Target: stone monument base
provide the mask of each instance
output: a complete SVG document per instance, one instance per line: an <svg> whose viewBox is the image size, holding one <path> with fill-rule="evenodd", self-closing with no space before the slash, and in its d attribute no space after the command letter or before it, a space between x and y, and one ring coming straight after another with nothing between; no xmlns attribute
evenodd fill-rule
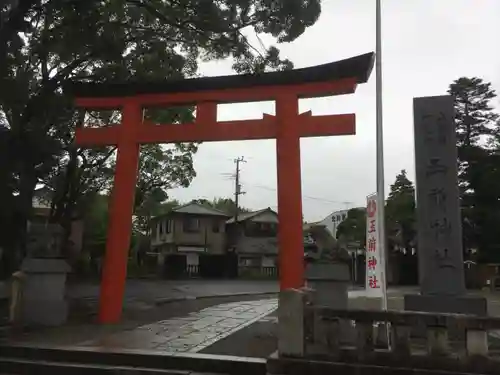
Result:
<svg viewBox="0 0 500 375"><path fill-rule="evenodd" d="M64 300L57 300L51 301L40 299L41 300L32 299L30 300L25 300L23 306L23 312L21 318L24 324L36 326L40 325L45 326L58 326L63 324L66 322L68 314L68 303Z"/></svg>
<svg viewBox="0 0 500 375"><path fill-rule="evenodd" d="M485 297L471 296L449 296L427 295L404 295L404 306L405 310L416 311L422 311L442 313L455 313L487 316L487 301Z"/></svg>
<svg viewBox="0 0 500 375"><path fill-rule="evenodd" d="M23 323L29 325L34 325L57 326L65 323L68 315L68 307L65 298L65 290L66 276L70 268L64 259L46 258L26 258L23 262L21 268L26 275L22 293L21 312L21 318Z"/></svg>
<svg viewBox="0 0 500 375"><path fill-rule="evenodd" d="M486 298L475 296L453 296L431 295L404 295L404 309L407 311L419 311L424 312L447 313L467 314L471 315L488 316L487 302ZM449 327L450 339L460 339L464 337L464 331L454 327ZM424 337L426 333L426 328L422 326L412 330L412 336L419 337Z"/></svg>
<svg viewBox="0 0 500 375"><path fill-rule="evenodd" d="M350 269L348 265L343 263L309 263L305 269L305 277L308 287L314 290L313 295L314 304L339 309L347 309L348 298L348 294L347 290L350 279Z"/></svg>
<svg viewBox="0 0 500 375"><path fill-rule="evenodd" d="M305 277L308 288L312 289L311 297L312 303L316 306L322 306L342 310L348 308L348 286L351 280L350 269L349 264L338 262L325 263L317 262L307 264L305 271ZM350 321L340 321L341 341L344 344L351 344L355 340L353 327ZM322 335L325 330L321 321L315 322L315 335Z"/></svg>

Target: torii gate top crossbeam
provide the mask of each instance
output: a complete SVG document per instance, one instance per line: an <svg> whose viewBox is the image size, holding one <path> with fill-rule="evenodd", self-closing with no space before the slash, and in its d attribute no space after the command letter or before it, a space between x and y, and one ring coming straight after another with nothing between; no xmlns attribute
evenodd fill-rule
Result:
<svg viewBox="0 0 500 375"><path fill-rule="evenodd" d="M125 98L132 98L144 105L159 105L164 104L209 102L243 102L275 100L277 95L285 89L300 98L305 97L315 97L353 93L357 84L366 82L370 75L374 62L374 53L368 53L356 57L317 66L285 71L256 74L237 75L195 78L183 80L169 80L150 82L143 82L131 80L126 82L98 83L71 82L65 85L64 92L77 98L76 103L79 107L90 108L104 108L121 107Z"/></svg>

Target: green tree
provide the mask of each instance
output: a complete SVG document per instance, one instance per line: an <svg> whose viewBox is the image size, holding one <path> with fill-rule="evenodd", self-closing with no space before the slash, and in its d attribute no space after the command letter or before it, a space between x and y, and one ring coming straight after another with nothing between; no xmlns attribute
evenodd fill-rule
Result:
<svg viewBox="0 0 500 375"><path fill-rule="evenodd" d="M193 202L205 205L205 206L213 208L226 213L229 215L234 215L236 211L236 205L234 201L230 198L226 198L218 197L210 201L206 199L196 199L191 202ZM251 212L251 210L241 206L238 207L238 213L244 213Z"/></svg>
<svg viewBox="0 0 500 375"><path fill-rule="evenodd" d="M141 155L139 163L139 172L138 181L136 186L135 205L134 213L137 217L137 230L143 233L147 232L151 217L156 216L162 202L166 201L168 197L168 190L179 187L188 187L196 174L193 163L193 156L199 147L194 143L183 143L171 146L157 145L146 145L141 148Z"/></svg>
<svg viewBox="0 0 500 375"><path fill-rule="evenodd" d="M498 114L494 112L491 101L496 97L496 93L491 87L491 83L485 82L481 79L476 77L471 78L465 77L461 77L453 82L449 87L448 92L454 99L455 121L459 162L459 182L462 192L465 193L470 189L469 182L467 175L470 164L480 162L484 155L483 150L494 132L495 126L498 120Z"/></svg>
<svg viewBox="0 0 500 375"><path fill-rule="evenodd" d="M69 80L100 82L111 80L182 78L196 76L199 61L233 57L234 68L238 73L261 72L267 69L289 69L292 62L280 58L278 49L274 47L259 52L250 44L247 37L249 30L272 35L279 42L292 42L317 20L321 9L319 0L289 0L273 1L227 0L209 1L109 0L99 1L19 0L0 5L0 111L5 119L10 147L7 159L13 161L9 171L12 183L11 192L5 192L6 201L17 193L16 203L9 215L13 230L8 232L17 249L22 249L25 236L26 221L30 215L33 192L37 184L50 178L58 186L54 217L69 217L75 205L75 198L88 188L78 179L83 170L94 168L94 164L72 146L73 128L81 123L82 114L74 111L71 98L65 97L60 89ZM113 161L108 149L96 161L100 168L109 168Z"/></svg>
<svg viewBox="0 0 500 375"><path fill-rule="evenodd" d="M87 250L93 258L98 258L104 254L107 236L108 220L108 212L109 198L107 195L99 194L95 194L93 197L88 199L88 205L83 215L84 225L83 244L83 248Z"/></svg>
<svg viewBox="0 0 500 375"><path fill-rule="evenodd" d="M464 224L464 244L464 250L467 252L472 249L477 249L479 252L479 259L488 262L500 262L500 234L498 230L500 223L500 156L495 154L491 154L487 157L481 158L481 165L469 168L468 176L470 181L471 191L467 193L464 201L468 204L463 209L464 221L467 220Z"/></svg>
<svg viewBox="0 0 500 375"><path fill-rule="evenodd" d="M354 208L355 209L350 209L347 213L346 219L344 220L338 225L336 233L336 237L339 241L341 243L345 245L354 245L360 248L364 248L366 243L366 212L364 209Z"/></svg>
<svg viewBox="0 0 500 375"><path fill-rule="evenodd" d="M500 224L500 217L496 214L500 208L500 184L499 179L500 161L497 151L498 147L497 136L499 129L498 123L499 115L493 110L492 100L497 96L490 84L477 77L470 78L462 77L452 83L448 91L454 98L458 156L460 197L463 226L463 235L464 249L466 253L473 249L479 250L480 258L493 260L500 257L500 238L496 229Z"/></svg>
<svg viewBox="0 0 500 375"><path fill-rule="evenodd" d="M415 204L415 189L413 184L408 178L405 170L402 170L396 177L395 182L391 185L389 195L386 201L386 207L385 211L386 221L386 228L388 240L392 243L409 251L412 249L416 233L415 223L416 219Z"/></svg>
<svg viewBox="0 0 500 375"><path fill-rule="evenodd" d="M454 81L449 87L448 93L454 97L455 117L457 140L457 145L460 149L464 146L480 146L484 141L484 136L491 135L496 122L498 119L498 114L494 112L491 100L495 98L496 94L489 82L485 82L481 79L476 77L463 77Z"/></svg>

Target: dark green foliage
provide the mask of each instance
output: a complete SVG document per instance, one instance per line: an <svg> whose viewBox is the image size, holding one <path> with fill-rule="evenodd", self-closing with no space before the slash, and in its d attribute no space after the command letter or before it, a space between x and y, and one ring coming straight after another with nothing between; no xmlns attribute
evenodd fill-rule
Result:
<svg viewBox="0 0 500 375"><path fill-rule="evenodd" d="M486 83L482 79L475 77L472 78L462 77L453 82L449 88L448 93L454 97L455 101L455 116L457 139L457 145L460 149L464 146L480 146L485 141L484 136L491 135L499 115L493 111L491 100L497 96L491 87L491 83Z"/></svg>
<svg viewBox="0 0 500 375"><path fill-rule="evenodd" d="M36 184L48 184L54 191L52 220L60 223L68 230L70 217L81 214L91 198L99 192L110 188L114 161L114 149L78 150L73 145L73 129L84 122L106 124L117 120L115 112L103 112L86 115L74 112L71 98L63 97L61 87L68 79L101 82L114 79L156 79L194 77L198 70L198 61L232 57L237 73L261 72L267 69L289 69L291 61L281 59L275 46L261 51L251 46L246 35L251 31L272 34L280 42L293 41L318 19L320 11L320 0L206 0L106 0L100 1L64 0L20 0L1 3L0 10L0 116L4 129L0 136L0 143L10 145L0 150L1 159L10 163L0 163L2 216L13 227L1 240L13 251L22 250L26 221L30 217L32 197ZM195 175L191 158L197 149L197 144L183 144L165 148L158 146L144 146L137 195L136 212L148 212L147 203L165 197L168 189L178 186L187 186ZM147 115L158 121L172 120L174 110L151 111ZM189 108L176 113L184 120L193 115Z"/></svg>
<svg viewBox="0 0 500 375"><path fill-rule="evenodd" d="M407 178L406 171L402 170L396 177L395 183L391 185L390 191L386 203L385 215L386 217L386 230L390 247L398 247L411 251L416 234L415 227L415 189L412 182Z"/></svg>
<svg viewBox="0 0 500 375"><path fill-rule="evenodd" d="M388 243L388 249L393 250L403 248L409 250L413 247L416 234L415 229L415 190L412 182L407 177L404 169L396 177L395 181L392 185L386 203L385 213L386 219L386 232ZM366 211L363 209L356 208L348 211L346 219L341 222L338 226L336 236L341 244L364 248L366 243Z"/></svg>
<svg viewBox="0 0 500 375"><path fill-rule="evenodd" d="M366 211L362 209L355 208L348 211L346 219L339 224L337 228L336 236L340 243L345 245L356 244L356 247L364 248L366 243Z"/></svg>
<svg viewBox="0 0 500 375"><path fill-rule="evenodd" d="M496 95L490 84L477 77L470 78L462 77L450 84L449 93L455 98L455 120L457 132L457 139L459 171L459 181L463 227L463 238L466 257L470 257L474 251L478 252L479 259L483 261L500 261L500 233L497 229L500 225L500 168L499 145L497 136L499 132L499 115L494 110L492 105Z"/></svg>
<svg viewBox="0 0 500 375"><path fill-rule="evenodd" d="M210 207L226 213L231 216L235 214L236 210L236 204L232 199L228 198L224 198L218 197L220 198L215 198L211 201L204 199L197 199L193 200L193 202L205 205L208 207ZM238 213L244 213L252 211L244 207L238 206Z"/></svg>

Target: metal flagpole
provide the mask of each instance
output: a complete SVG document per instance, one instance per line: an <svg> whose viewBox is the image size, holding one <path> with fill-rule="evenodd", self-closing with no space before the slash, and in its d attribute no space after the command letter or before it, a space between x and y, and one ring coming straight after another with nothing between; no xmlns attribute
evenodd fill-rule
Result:
<svg viewBox="0 0 500 375"><path fill-rule="evenodd" d="M383 121L382 80L382 49L381 26L381 0L376 0L376 59L375 63L376 73L376 163L377 197L377 220L378 226L377 230L378 238L378 243L380 251L380 260L382 267L382 278L381 283L383 295L382 300L382 310L387 311L387 283L386 244L385 221L384 213L385 201L384 157L383 146Z"/></svg>

